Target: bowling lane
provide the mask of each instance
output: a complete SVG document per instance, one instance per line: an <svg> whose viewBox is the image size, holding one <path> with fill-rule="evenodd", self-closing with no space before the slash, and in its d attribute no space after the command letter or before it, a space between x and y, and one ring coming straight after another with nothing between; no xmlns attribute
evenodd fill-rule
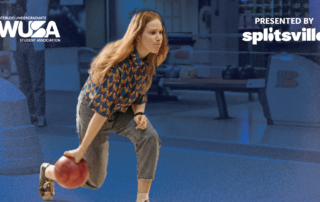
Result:
<svg viewBox="0 0 320 202"><path fill-rule="evenodd" d="M151 202L184 202L209 201L311 201L319 198L320 173L319 165L314 164L300 163L222 154L207 152L162 147L156 177L150 195ZM56 185L56 194L53 201L61 202L74 201L81 202L112 201L126 202L135 200L136 194L136 160L133 145L126 143L110 142L110 161L107 179L101 188L97 190L91 190L83 188L68 190ZM10 190L10 192L1 192L0 197L5 201L15 202L27 200L32 201L42 201L38 195L37 187L38 183L38 174L33 175L11 176L0 176L0 190ZM40 137L40 144L48 147L44 152L45 159L58 159L62 151L77 144L77 139L46 135Z"/></svg>
<svg viewBox="0 0 320 202"><path fill-rule="evenodd" d="M304 149L320 151L320 139L318 136L320 133L320 128L312 127L289 126L273 125L267 125L266 120L263 115L262 108L258 101L244 104L231 105L229 108L229 115L234 117L233 119L223 120L214 120L218 115L216 108L207 108L209 109L173 113L165 119L161 116L153 115L149 118L160 135L184 138L192 138L217 141L224 141L245 144L286 147L300 149Z"/></svg>

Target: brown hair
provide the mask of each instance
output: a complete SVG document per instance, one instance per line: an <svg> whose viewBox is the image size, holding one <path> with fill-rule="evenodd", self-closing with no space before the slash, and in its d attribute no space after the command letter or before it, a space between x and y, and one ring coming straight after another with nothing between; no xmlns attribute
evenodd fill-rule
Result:
<svg viewBox="0 0 320 202"><path fill-rule="evenodd" d="M167 45L168 41L165 32L165 27L161 18L160 15L153 11L144 11L134 15L131 21L123 38L116 41L107 44L93 60L89 72L92 77L92 81L97 85L101 83L104 77L111 67L115 66L129 56L133 51L136 44L136 38L142 34L145 28L147 23L156 19L160 20L162 24L163 32L163 38L161 46L158 53L149 53L147 61L148 65L146 71L146 75L143 79L149 78L142 91L141 94L145 94L150 87L152 82L152 77L155 73L155 68L161 64L165 59L169 50Z"/></svg>

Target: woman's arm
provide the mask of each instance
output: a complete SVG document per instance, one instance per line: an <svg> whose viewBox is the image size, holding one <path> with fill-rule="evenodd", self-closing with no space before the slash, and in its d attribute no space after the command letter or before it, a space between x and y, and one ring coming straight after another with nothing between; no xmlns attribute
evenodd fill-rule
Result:
<svg viewBox="0 0 320 202"><path fill-rule="evenodd" d="M79 149L85 153L91 143L107 119L107 117L102 116L96 112L93 116L89 123L86 133L83 140L82 141L81 146L80 144ZM141 112L143 112L144 114L146 104L145 103L143 104L132 104L132 106L134 113Z"/></svg>
<svg viewBox="0 0 320 202"><path fill-rule="evenodd" d="M83 157L89 146L107 119L107 117L102 116L96 112L95 112L89 123L85 136L80 145L77 149L65 152L64 155L73 157L74 158L76 163L78 163Z"/></svg>
<svg viewBox="0 0 320 202"><path fill-rule="evenodd" d="M138 115L134 117L134 120L136 123L137 124L136 129L142 129L142 130L146 129L147 125L147 119L145 115ZM146 103L142 103L144 104L132 104L132 108L134 113L135 114L139 112L140 112L144 113L145 109Z"/></svg>
<svg viewBox="0 0 320 202"><path fill-rule="evenodd" d="M145 107L146 103L142 104L132 104L132 108L135 115L137 112L141 112L144 113L145 109Z"/></svg>
<svg viewBox="0 0 320 202"><path fill-rule="evenodd" d="M89 97L91 101L87 107L96 111L95 112L90 121L83 139L81 143L77 149L65 152L64 155L73 157L76 163L80 161L90 145L93 140L103 125L107 121L107 117L111 117L111 116L114 111L114 105L106 106L100 102L104 99L104 102L110 102L115 103L115 100L118 96L119 91L114 92L113 89L118 89L120 81L118 76L114 76L120 74L120 68L112 68L105 76L103 81L104 82L97 86L92 82L91 77L91 73L88 80L91 92L90 91ZM94 85L92 89L92 85Z"/></svg>
<svg viewBox="0 0 320 202"><path fill-rule="evenodd" d="M96 112L95 112L89 123L86 133L82 142L79 147L79 149L85 153L87 150L89 146L97 134L100 130L104 123L106 122L107 118L107 117L102 116Z"/></svg>

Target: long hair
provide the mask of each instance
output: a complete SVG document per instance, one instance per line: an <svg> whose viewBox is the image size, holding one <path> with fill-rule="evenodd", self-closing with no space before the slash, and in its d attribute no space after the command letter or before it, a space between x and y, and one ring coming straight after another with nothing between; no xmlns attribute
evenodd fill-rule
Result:
<svg viewBox="0 0 320 202"><path fill-rule="evenodd" d="M152 77L155 73L155 68L161 64L165 59L170 48L167 45L168 41L165 32L165 27L163 22L159 14L154 11L147 10L149 11L141 11L135 14L132 19L123 38L116 41L108 43L93 60L89 72L91 75L92 80L95 85L99 85L102 81L107 72L114 66L126 58L133 52L137 42L136 38L142 34L145 28L147 23L156 19L160 20L162 24L163 32L163 38L161 46L158 53L148 53L146 72L144 79L148 78L146 83L141 93L141 94L145 94L150 87L152 82Z"/></svg>

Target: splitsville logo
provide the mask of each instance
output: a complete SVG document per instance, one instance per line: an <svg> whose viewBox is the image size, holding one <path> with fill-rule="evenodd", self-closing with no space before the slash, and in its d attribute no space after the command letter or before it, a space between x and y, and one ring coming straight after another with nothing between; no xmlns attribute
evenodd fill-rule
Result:
<svg viewBox="0 0 320 202"><path fill-rule="evenodd" d="M3 39L9 33L10 37L15 37L18 31L19 36L22 38L29 38L27 37L36 38L48 38L49 35L53 35L57 38L60 38L60 36L56 23L53 21L48 22L46 29L41 27L47 22L45 21L29 21L28 24L28 32L26 33L23 32L23 23L25 23L26 22L18 21L14 21L13 26L12 25L10 21L6 21L4 27L2 22L0 20L0 35Z"/></svg>
<svg viewBox="0 0 320 202"><path fill-rule="evenodd" d="M268 28L263 29L263 32L244 32L242 36L243 36L242 40L247 42L252 41L252 45L257 45L257 42L264 41L274 41L274 40L278 42L281 41L291 41L292 39L295 41L320 41L320 32L316 33L316 29L315 28L311 28L305 29L307 28L302 28L302 32L284 32L282 33L278 30L277 30L273 32L273 28L271 26L268 30Z"/></svg>

